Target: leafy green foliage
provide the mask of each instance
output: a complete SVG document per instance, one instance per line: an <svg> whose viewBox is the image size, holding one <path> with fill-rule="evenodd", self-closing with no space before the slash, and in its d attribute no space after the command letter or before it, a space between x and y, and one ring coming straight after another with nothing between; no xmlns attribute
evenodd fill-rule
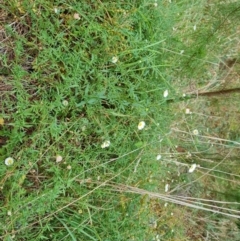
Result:
<svg viewBox="0 0 240 241"><path fill-rule="evenodd" d="M0 115L0 156L2 161L0 171L0 202L1 206L0 219L0 239L5 240L130 240L147 240L155 238L158 233L166 240L180 239L174 231L176 227L181 229L181 237L185 235L174 216L162 207L154 198L129 192L129 186L155 192L164 192L164 185L171 182L172 187L195 181L193 176L189 176L186 170L191 161L180 154L177 161L182 161L185 165L182 169L176 166L172 156L176 152L173 141L169 138L171 125L177 112L171 108L169 100L185 100L180 90L175 87L175 80L179 77L200 76L199 84L205 84L204 75L200 75L209 63L208 51L216 40L215 33L219 30L221 22L225 15L222 8L218 5L205 15L204 1L198 1L205 19L193 19L199 23L194 31L194 24L184 17L187 12L189 17L196 6L186 1L175 3L168 1L105 1L93 0L79 1L11 0L5 3L0 3L1 22L4 27L0 63L0 80L3 85L0 106L2 111ZM195 136L188 145L202 151L208 145L202 144L201 139ZM4 159L10 156L16 161L10 166L4 165ZM203 186L197 183L188 189L190 193ZM162 152L167 153L163 160L156 160L156 156ZM146 125L141 131L138 127L139 121L144 121ZM221 19L217 18L216 7L222 13ZM169 96L163 97L164 90L169 91ZM197 27L206 20L203 28ZM182 173L180 177L176 177L178 171ZM189 123L192 129L195 123Z"/></svg>

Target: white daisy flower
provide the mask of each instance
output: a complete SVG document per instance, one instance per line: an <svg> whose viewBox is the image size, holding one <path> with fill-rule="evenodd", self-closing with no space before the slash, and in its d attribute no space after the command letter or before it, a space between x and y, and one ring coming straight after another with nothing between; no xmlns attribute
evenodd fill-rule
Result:
<svg viewBox="0 0 240 241"><path fill-rule="evenodd" d="M169 188L169 184L166 184L165 187L165 192L168 192Z"/></svg>
<svg viewBox="0 0 240 241"><path fill-rule="evenodd" d="M110 141L108 140L106 141L104 141L101 146L101 148L105 148L110 146Z"/></svg>
<svg viewBox="0 0 240 241"><path fill-rule="evenodd" d="M162 156L159 154L158 156L157 154L156 160L160 160Z"/></svg>
<svg viewBox="0 0 240 241"><path fill-rule="evenodd" d="M78 13L74 13L73 18L77 20L80 20L80 17Z"/></svg>
<svg viewBox="0 0 240 241"><path fill-rule="evenodd" d="M168 90L165 90L163 95L165 99L167 97L169 93L168 94Z"/></svg>
<svg viewBox="0 0 240 241"><path fill-rule="evenodd" d="M14 163L14 159L11 157L9 157L5 159L5 165L10 166Z"/></svg>
<svg viewBox="0 0 240 241"><path fill-rule="evenodd" d="M196 135L200 134L199 133L199 132L196 128L194 131L193 129L193 134Z"/></svg>
<svg viewBox="0 0 240 241"><path fill-rule="evenodd" d="M54 7L54 12L57 14L60 12L59 9L55 8Z"/></svg>
<svg viewBox="0 0 240 241"><path fill-rule="evenodd" d="M192 113L189 108L186 108L185 113L186 114L191 114Z"/></svg>
<svg viewBox="0 0 240 241"><path fill-rule="evenodd" d="M197 166L196 164L192 164L191 167L190 167L188 172L191 173L193 173L195 170Z"/></svg>
<svg viewBox="0 0 240 241"><path fill-rule="evenodd" d="M56 162L58 163L62 161L63 159L64 158L60 155L56 155Z"/></svg>
<svg viewBox="0 0 240 241"><path fill-rule="evenodd" d="M140 130L144 129L145 125L146 125L144 121L140 121L138 125L138 129Z"/></svg>
<svg viewBox="0 0 240 241"><path fill-rule="evenodd" d="M66 106L64 107L68 106L69 102L67 100L63 100L62 102L63 106Z"/></svg>
<svg viewBox="0 0 240 241"><path fill-rule="evenodd" d="M111 61L114 65L115 64L118 62L118 57L114 56L115 57L112 57Z"/></svg>

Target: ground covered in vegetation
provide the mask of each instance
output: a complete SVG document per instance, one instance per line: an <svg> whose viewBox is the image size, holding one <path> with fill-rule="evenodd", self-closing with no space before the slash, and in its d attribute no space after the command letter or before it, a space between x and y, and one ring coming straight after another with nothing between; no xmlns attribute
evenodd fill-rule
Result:
<svg viewBox="0 0 240 241"><path fill-rule="evenodd" d="M0 240L87 240L118 241L203 240L239 240L240 196L239 188L240 176L239 154L240 144L239 120L240 116L240 51L240 4L236 1L199 0L195 1L158 1L136 0L132 1L68 0L45 1L47 0L0 1Z"/></svg>

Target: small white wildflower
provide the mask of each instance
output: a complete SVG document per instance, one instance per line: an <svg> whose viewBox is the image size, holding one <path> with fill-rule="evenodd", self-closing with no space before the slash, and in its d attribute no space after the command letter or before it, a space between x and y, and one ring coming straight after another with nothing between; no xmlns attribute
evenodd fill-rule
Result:
<svg viewBox="0 0 240 241"><path fill-rule="evenodd" d="M173 216L173 213L171 213L171 216Z"/></svg>
<svg viewBox="0 0 240 241"><path fill-rule="evenodd" d="M169 188L169 184L166 184L165 187L165 192L168 192Z"/></svg>
<svg viewBox="0 0 240 241"><path fill-rule="evenodd" d="M196 31L196 25L194 25L193 28L194 31Z"/></svg>
<svg viewBox="0 0 240 241"><path fill-rule="evenodd" d="M73 169L72 168L71 165L68 165L67 168L69 170Z"/></svg>
<svg viewBox="0 0 240 241"><path fill-rule="evenodd" d="M104 141L101 146L101 148L105 148L110 146L110 141L106 140L108 141Z"/></svg>
<svg viewBox="0 0 240 241"><path fill-rule="evenodd" d="M60 155L56 155L56 162L58 163L62 161L63 159L64 158Z"/></svg>
<svg viewBox="0 0 240 241"><path fill-rule="evenodd" d="M155 2L153 5L155 6L153 7L157 7L158 5L159 4Z"/></svg>
<svg viewBox="0 0 240 241"><path fill-rule="evenodd" d="M166 203L165 202L164 207L167 207L168 205L168 203Z"/></svg>
<svg viewBox="0 0 240 241"><path fill-rule="evenodd" d="M158 156L157 154L156 160L160 160L162 156L159 154Z"/></svg>
<svg viewBox="0 0 240 241"><path fill-rule="evenodd" d="M73 18L77 20L80 20L80 17L78 13L74 13Z"/></svg>
<svg viewBox="0 0 240 241"><path fill-rule="evenodd" d="M145 125L146 125L144 121L140 121L138 125L138 129L140 130L144 129Z"/></svg>
<svg viewBox="0 0 240 241"><path fill-rule="evenodd" d="M54 7L54 11L57 15L59 13L59 9L55 8Z"/></svg>
<svg viewBox="0 0 240 241"><path fill-rule="evenodd" d="M191 173L193 173L195 170L197 166L196 164L192 164L188 172Z"/></svg>
<svg viewBox="0 0 240 241"><path fill-rule="evenodd" d="M186 114L191 114L192 113L189 108L186 108L185 113Z"/></svg>
<svg viewBox="0 0 240 241"><path fill-rule="evenodd" d="M67 100L63 100L62 102L63 106L66 106L64 107L68 106L69 102Z"/></svg>
<svg viewBox="0 0 240 241"><path fill-rule="evenodd" d="M12 216L12 212L9 210L8 209L7 214L8 216Z"/></svg>
<svg viewBox="0 0 240 241"><path fill-rule="evenodd" d="M115 57L112 57L111 61L114 65L115 64L118 62L118 57L114 56Z"/></svg>
<svg viewBox="0 0 240 241"><path fill-rule="evenodd" d="M186 97L186 95L187 94L183 93L182 97Z"/></svg>
<svg viewBox="0 0 240 241"><path fill-rule="evenodd" d="M10 166L14 163L14 159L11 157L9 157L5 159L5 165Z"/></svg>
<svg viewBox="0 0 240 241"><path fill-rule="evenodd" d="M199 133L199 132L196 128L194 131L193 129L193 134L196 135L200 134Z"/></svg>
<svg viewBox="0 0 240 241"><path fill-rule="evenodd" d="M168 95L168 90L165 90L163 95L165 99Z"/></svg>

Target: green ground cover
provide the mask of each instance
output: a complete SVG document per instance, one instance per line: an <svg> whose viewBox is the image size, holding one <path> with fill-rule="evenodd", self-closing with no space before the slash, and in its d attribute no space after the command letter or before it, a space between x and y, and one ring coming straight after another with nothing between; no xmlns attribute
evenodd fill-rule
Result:
<svg viewBox="0 0 240 241"><path fill-rule="evenodd" d="M227 238L238 241L239 193L236 188L239 183L239 136L238 123L239 111L238 90L227 95L228 103L234 103L234 107L228 111L232 116L221 116L230 106L215 93L214 97L201 96L202 93L226 89L226 79L233 90L239 88L239 27L240 5L236 2L223 3L218 1L147 1L141 0L129 1L102 1L98 0L74 1L48 1L44 0L27 1L0 2L0 111L0 205L0 240L100 240L104 241L121 240L178 240L223 240Z"/></svg>

